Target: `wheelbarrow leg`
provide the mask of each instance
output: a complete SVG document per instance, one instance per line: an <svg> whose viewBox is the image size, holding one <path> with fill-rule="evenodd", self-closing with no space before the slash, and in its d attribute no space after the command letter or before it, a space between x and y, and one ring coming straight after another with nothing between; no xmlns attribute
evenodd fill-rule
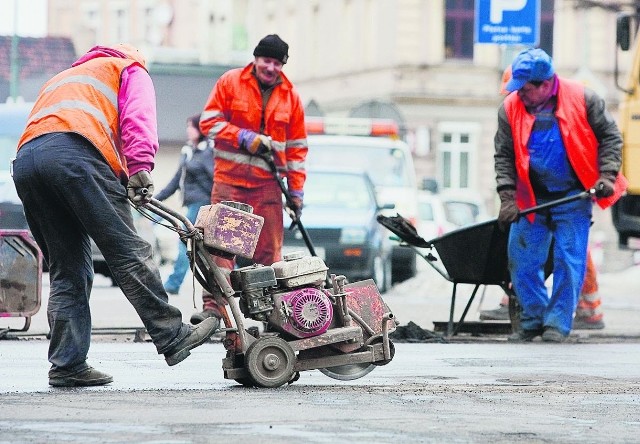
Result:
<svg viewBox="0 0 640 444"><path fill-rule="evenodd" d="M460 329L463 324L470 307L474 299L481 284L476 284L467 304L459 321L456 327L453 332L453 335L456 335Z"/></svg>
<svg viewBox="0 0 640 444"><path fill-rule="evenodd" d="M447 327L447 335L448 337L452 336L453 332L453 325L455 302L456 297L457 283L455 282L454 281L453 286L451 302L449 319Z"/></svg>

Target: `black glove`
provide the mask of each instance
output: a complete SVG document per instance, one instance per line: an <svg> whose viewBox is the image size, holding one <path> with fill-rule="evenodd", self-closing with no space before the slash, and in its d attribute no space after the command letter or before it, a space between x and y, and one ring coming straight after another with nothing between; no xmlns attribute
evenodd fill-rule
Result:
<svg viewBox="0 0 640 444"><path fill-rule="evenodd" d="M595 194L597 198L609 197L613 195L615 188L615 184L617 173L608 171L601 172L601 173L599 178L595 185Z"/></svg>
<svg viewBox="0 0 640 444"><path fill-rule="evenodd" d="M135 205L142 205L150 202L153 195L154 187L152 178L150 172L142 170L136 173L130 177L127 186L127 194L130 201Z"/></svg>
<svg viewBox="0 0 640 444"><path fill-rule="evenodd" d="M519 217L519 209L517 206L515 199L516 194L515 190L507 189L499 192L501 204L498 217L498 222L499 228L503 231L505 231L511 223L516 221Z"/></svg>
<svg viewBox="0 0 640 444"><path fill-rule="evenodd" d="M291 212L295 215L295 221L299 220L300 219L303 206L303 201L301 197L296 196L292 196L291 201L287 206Z"/></svg>

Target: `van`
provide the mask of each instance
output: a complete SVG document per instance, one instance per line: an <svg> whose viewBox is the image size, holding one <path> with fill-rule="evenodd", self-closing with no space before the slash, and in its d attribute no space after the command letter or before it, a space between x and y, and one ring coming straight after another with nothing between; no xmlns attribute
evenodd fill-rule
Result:
<svg viewBox="0 0 640 444"><path fill-rule="evenodd" d="M408 145L398 138L398 127L395 121L384 119L342 118L306 118L309 150L306 161L307 168L333 168L338 169L345 167L360 168L368 173L375 186L379 204L383 207L389 207L382 214L389 216L401 215L418 227L418 188L412 154ZM391 257L392 264L392 283L398 283L416 275L416 252L410 248L394 245ZM335 215L338 219L346 215Z"/></svg>

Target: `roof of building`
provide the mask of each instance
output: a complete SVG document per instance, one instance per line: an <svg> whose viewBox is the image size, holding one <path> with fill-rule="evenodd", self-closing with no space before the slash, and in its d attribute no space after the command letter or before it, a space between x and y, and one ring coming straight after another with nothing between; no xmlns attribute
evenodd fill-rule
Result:
<svg viewBox="0 0 640 444"><path fill-rule="evenodd" d="M51 75L59 72L69 67L77 58L72 40L67 37L18 37L18 56L20 79L43 75ZM7 80L11 79L11 49L13 36L0 36L0 79Z"/></svg>

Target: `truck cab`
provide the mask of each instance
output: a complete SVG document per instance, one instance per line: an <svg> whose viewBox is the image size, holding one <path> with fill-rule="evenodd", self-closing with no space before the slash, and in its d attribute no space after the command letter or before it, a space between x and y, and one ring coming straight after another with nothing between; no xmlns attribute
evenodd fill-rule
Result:
<svg viewBox="0 0 640 444"><path fill-rule="evenodd" d="M622 165L621 173L628 179L627 194L621 197L612 208L612 217L614 226L618 233L620 247L626 247L630 237L640 238L640 39L637 35L633 37L638 24L638 15L624 14L617 18L617 47L615 62L615 74L616 86L625 94L619 106L619 126L623 136ZM628 76L624 85L620 85L619 80L618 58L619 51L632 50L632 59Z"/></svg>

